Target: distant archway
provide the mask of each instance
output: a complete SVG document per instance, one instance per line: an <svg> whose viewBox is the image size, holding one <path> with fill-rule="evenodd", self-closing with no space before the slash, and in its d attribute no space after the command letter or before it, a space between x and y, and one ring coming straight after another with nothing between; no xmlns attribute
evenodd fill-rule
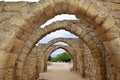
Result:
<svg viewBox="0 0 120 80"><path fill-rule="evenodd" d="M27 55L30 55L28 54L24 54L24 51L23 53L24 49L28 48L26 49L31 50L29 47L33 44L27 45L28 43L32 43L35 42L36 44L36 40L38 41L39 39L43 37L47 34L49 34L49 33L60 29L64 29L69 31L75 34L81 38L83 42L87 43L86 44L90 49L93 54L94 52L93 57L95 60L96 64L99 69L97 70L101 70L100 68L102 68L102 70L106 70L105 69L105 64L103 60L105 59L101 57L103 56L101 55L105 55L103 54L103 50L101 51L102 50L100 49L104 49L100 47L105 47L101 44L102 42L96 34L90 29L85 27L87 25L85 25L79 21L75 21L77 22L73 21L67 22L68 21L63 21L55 23L54 23L48 26L43 29L37 29L34 33L33 31L33 35L30 36L28 41L26 43L26 46L24 46L23 50L22 49L20 53L24 55L24 59ZM20 58L23 59L23 56L21 55L20 55L17 62L19 63L20 62L24 60L20 60ZM101 71L103 72L98 71L99 72L101 72L97 74L99 75L101 74L102 76L103 74L103 76L101 78L104 76L103 73L106 74L105 71ZM93 39L96 38L98 39L98 42L95 42L97 41ZM18 70L21 71L23 70ZM52 29L51 27L52 25ZM56 26L57 25L59 26ZM98 46L99 45L101 46Z"/></svg>
<svg viewBox="0 0 120 80"><path fill-rule="evenodd" d="M52 45L54 46L49 47L47 51L46 49L45 55L46 53L45 57L45 61L44 59L45 63L44 68L46 72L47 68L47 61L50 55L51 54L53 54L51 53L58 49L62 49L69 53L69 56L70 54L72 61L73 59L73 68L76 68L76 56L77 54L73 48L68 46L64 46L60 45L62 46L58 45L60 46Z"/></svg>
<svg viewBox="0 0 120 80"><path fill-rule="evenodd" d="M7 15L10 15L1 20L2 24L1 23L3 32L4 31L6 30L6 32L2 33L1 34L0 38L2 42L1 41L1 54L3 55L2 53L19 53L19 56L14 54L15 55L14 59L15 58L14 62L8 64L8 62L14 56L8 56L8 54L6 58L6 55L1 58L0 59L0 60L5 59L4 61L6 62L2 63L2 68L6 69L6 64L8 69L12 64L12 69L15 65L15 62L17 66L16 70L17 70L19 63L23 61L22 65L18 67L22 70L20 70L16 71L17 75L13 74L13 76L17 77L18 80L22 80L22 74L23 64L27 56L27 54L29 54L31 48L33 48L35 43L38 41L36 37L33 41L30 38L31 42L31 45L27 48L26 47L27 42L28 44L29 38L27 37L31 36L31 33L37 28L48 20L56 15L64 13L67 14L72 14L76 15L76 16L87 24L89 24L89 27L93 29L101 39L104 43L105 49L110 53L110 57L111 61L116 67L120 67L120 61L119 63L120 58L118 57L120 57L119 52L120 54L120 42L119 33L120 31L116 24L114 19L110 14L108 10L102 5L99 2L90 0L58 0L41 0L40 2L36 3L21 2L19 3L8 3L2 2L2 7L1 7L3 11L7 11L8 12ZM9 26L8 33L4 26ZM21 48L23 48L27 49L24 53L24 50ZM106 74L104 73L100 73L103 74L102 77ZM102 78L102 80L107 80L104 78ZM25 57L23 58L23 60L21 56ZM41 35L44 33L40 33ZM18 58L17 60L16 62L16 58ZM5 72L4 70L1 72ZM6 34L6 36L3 35ZM40 30L43 31L45 30ZM21 51L20 53L18 52Z"/></svg>

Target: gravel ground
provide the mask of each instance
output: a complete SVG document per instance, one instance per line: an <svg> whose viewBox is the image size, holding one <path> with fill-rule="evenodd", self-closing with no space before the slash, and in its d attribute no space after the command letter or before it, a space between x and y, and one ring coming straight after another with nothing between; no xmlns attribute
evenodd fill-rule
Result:
<svg viewBox="0 0 120 80"><path fill-rule="evenodd" d="M48 66L48 71L43 73L40 73L40 78L37 80L85 80L81 78L80 74L76 73L78 72L74 72L72 71L71 73L70 68L71 68L71 64L67 63L52 63L52 64Z"/></svg>

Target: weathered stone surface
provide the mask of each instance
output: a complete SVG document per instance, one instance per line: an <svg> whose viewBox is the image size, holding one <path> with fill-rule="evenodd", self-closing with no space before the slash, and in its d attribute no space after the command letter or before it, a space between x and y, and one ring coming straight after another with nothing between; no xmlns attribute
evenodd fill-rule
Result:
<svg viewBox="0 0 120 80"><path fill-rule="evenodd" d="M18 56L18 55L14 53L12 55L11 52L8 56L7 63L7 67L10 68L14 68L15 62Z"/></svg>
<svg viewBox="0 0 120 80"><path fill-rule="evenodd" d="M1 57L0 64L0 69L7 67L6 66L6 62L8 57L8 53L4 51L0 50L0 59Z"/></svg>
<svg viewBox="0 0 120 80"><path fill-rule="evenodd" d="M118 67L120 67L120 61L119 63L120 58L120 54L112 54L114 55L110 56L111 59L113 64L117 66Z"/></svg>
<svg viewBox="0 0 120 80"><path fill-rule="evenodd" d="M28 33L32 31L32 29L30 25L22 18L23 17L19 15L21 14L19 14L15 16L10 19L10 22L14 24L18 27L26 32L28 32Z"/></svg>
<svg viewBox="0 0 120 80"><path fill-rule="evenodd" d="M13 12L11 11L15 12L16 10L16 12L21 10L23 7L27 6L28 3L24 2L19 2L21 3L15 2L7 2L9 3L4 3L5 7L4 8L5 11L7 11L11 12L9 11Z"/></svg>
<svg viewBox="0 0 120 80"><path fill-rule="evenodd" d="M47 63L46 62L48 58L52 51L56 50L54 49L62 48L68 51L73 57L72 56L74 64L73 65L73 70L78 71L79 71L83 70L84 71L80 73L83 74L84 74L85 77L85 74L91 76L92 78L90 79L93 79L93 76L95 76L96 72L95 73L96 70L93 71L92 69L94 68L95 70L95 66L94 61L91 62L92 59L93 61L92 56L89 57L90 53L89 49L88 48L85 48L85 50L86 52L85 52L84 56L86 56L85 59L86 61L84 68L83 69L83 64L80 64L79 59L80 61L80 57L82 53L80 49L80 47L83 48L82 42L79 41L79 39L69 39L71 38L67 39L63 38L57 38L59 39L54 39L46 44L40 44L33 49L34 50L37 52L31 52L34 53L38 53L40 61L39 64L40 65L42 66L37 69L41 72L48 70L47 69L47 65L46 65ZM59 41L64 41L68 43L69 44L72 44L70 45L71 46L73 47L65 46L61 45L52 45L53 44ZM42 56L39 54L43 54L44 53L47 55ZM74 42L78 42L77 44L73 44L70 43L76 43ZM84 73L84 72L86 66L86 73ZM75 47L77 47L73 50L72 48L73 48ZM43 57L45 57L45 61L44 59ZM86 50L86 49L88 50L87 52ZM74 52L74 51L75 50L77 51ZM88 60L86 60L87 57ZM45 64L42 63L45 62ZM43 67L44 65L45 67L45 68ZM77 61L74 60L76 59ZM48 47L47 45L48 43ZM52 46L50 46L51 44ZM42 50L41 48L42 46ZM78 44L79 43L81 44ZM44 49L45 48L47 49ZM75 65L76 64L78 65Z"/></svg>
<svg viewBox="0 0 120 80"><path fill-rule="evenodd" d="M95 48L98 48L103 49L101 47L103 46L99 47L98 45L100 45L100 41L99 44L97 40L97 42L96 41L91 39L91 41L92 42L88 42L88 40L83 38L87 35L91 37L92 38L96 37L96 39L97 37L99 41L98 35L96 35L93 31L88 28L87 28L83 25L79 23L81 22L77 21L76 22L74 21L72 22L71 20L71 23L69 23L65 21L60 21L62 22L59 22L51 24L43 29L42 28L42 32L41 29L37 29L33 32L33 33L29 38L28 43L30 39L32 42L37 42L35 41L39 39L39 38L44 36L44 35L49 33L60 29L64 29L65 27L65 30L69 30L77 35L82 38L85 43L87 43L87 42L90 44L87 44L91 50ZM101 51L100 51L98 52L93 53L96 63L100 63L100 64L96 64L98 65L102 64L101 63L101 61L102 63L101 58L97 58L100 57ZM30 54L29 50L31 49L25 50L25 48L23 48L23 52L26 51L25 53ZM41 47L40 50L39 48L40 52L45 51L47 51L42 48L45 46ZM25 58L25 57L26 56L28 55L22 55L25 56L22 58L21 59L21 61L25 61L23 60L22 59L26 59ZM75 41L73 45L80 43L80 42ZM26 48L28 45L30 49L30 44L32 47L31 41L29 46L29 43L27 46L26 44ZM79 50L79 46L78 48L76 47L75 47L77 50L76 51L80 52ZM76 34L79 32L76 30L80 30L81 34ZM35 38L37 39L32 39L32 36ZM60 24L62 24L63 22L64 26ZM45 67L42 67L42 71L43 69ZM97 46L95 43L98 43ZM62 39L61 39L59 40L64 40ZM49 43L48 47L50 45ZM73 69L76 70L76 69L77 68ZM76 26L81 26L79 27ZM38 31L40 30L41 32ZM35 53L34 51L33 53ZM76 25L77 24L79 25ZM35 36L37 37L34 37ZM55 41L56 43L56 40Z"/></svg>
<svg viewBox="0 0 120 80"><path fill-rule="evenodd" d="M2 50L10 51L12 49L12 47L14 44L15 43L15 40L14 40L15 38L14 38L15 36L12 35L11 32L7 32L7 33L0 33L0 36L1 38L0 38L0 49L2 49ZM6 35L6 36L3 36ZM9 34L8 33L9 33ZM8 39L9 38L9 39Z"/></svg>
<svg viewBox="0 0 120 80"><path fill-rule="evenodd" d="M7 20L13 17L13 16L17 14L16 12L0 12L0 17L1 15L0 19L0 22L3 21Z"/></svg>
<svg viewBox="0 0 120 80"><path fill-rule="evenodd" d="M118 3L119 5L120 1L118 0L113 0L115 1L111 0L98 0L101 1L105 1L114 3Z"/></svg>
<svg viewBox="0 0 120 80"><path fill-rule="evenodd" d="M4 80L4 76L5 72L4 74L5 69L0 69L0 79L3 80Z"/></svg>
<svg viewBox="0 0 120 80"><path fill-rule="evenodd" d="M120 19L115 19L116 22L118 27L120 28L120 25L119 27L120 23Z"/></svg>
<svg viewBox="0 0 120 80"><path fill-rule="evenodd" d="M54 11L52 6L49 6L44 9L45 14L47 17L49 19L54 17Z"/></svg>
<svg viewBox="0 0 120 80"><path fill-rule="evenodd" d="M91 53L94 57L95 62L97 66L95 67L94 62L91 57L90 55L86 54L87 58L86 61L86 65L88 62L86 73L89 73L88 76L94 76L95 78L94 80L117 80L114 78L120 79L119 67L120 67L119 63L120 45L120 29L119 25L120 11L120 0L99 0L95 1L91 0L42 0L36 3L24 2L0 2L0 67L3 69L0 69L0 80L13 80L13 77L16 77L16 80L27 80L34 80L36 73L33 66L29 62L29 61L33 61L33 65L36 62L34 57L34 60L30 55L30 60L28 60L28 62L27 66L30 64L29 68L33 69L32 70L27 72L31 73L28 75L24 75L23 71L24 65L28 55L31 54L30 52L34 45L38 40L39 39L41 39L46 35L50 33L60 29L64 29L69 31L75 34L83 40L89 47L91 51L96 53ZM81 26L81 21L73 21L66 22L66 21L54 23L50 25L43 29L39 29L35 30L36 28L40 28L38 27L43 24L49 19L59 14L66 14L64 13L70 14L74 14L79 19L85 22L82 24L86 24L88 26L82 25ZM77 68L83 68L78 70L80 70L80 72L84 72L84 68L79 63ZM78 47L74 47L78 53L81 51L79 47L77 46ZM11 71L15 68L16 75ZM4 71L6 71L6 76L4 75ZM84 61L81 59L79 59L80 62ZM96 71L91 71L92 69L90 68L92 68ZM94 75L95 73L98 75L97 77ZM35 34L33 31L34 29L36 32ZM73 44L75 45L79 42L77 42ZM81 57L81 54L77 56ZM99 51L94 51L95 49ZM25 78L23 79L23 74ZM25 74L27 74L26 70ZM93 64L94 66L90 65ZM88 27L90 28L85 28ZM13 54L14 56L11 55ZM19 68L21 69L16 69ZM106 77L105 75L106 72Z"/></svg>
<svg viewBox="0 0 120 80"><path fill-rule="evenodd" d="M109 53L112 52L112 54L120 54L120 43L116 42L119 41L120 41L120 38L115 39L110 41L105 42L104 41L105 47Z"/></svg>
<svg viewBox="0 0 120 80"><path fill-rule="evenodd" d="M25 76L24 74L23 79L30 80L35 79L36 78L35 74L36 76L36 68L37 60L37 56L33 53L29 55L26 62L26 66L24 68L24 72Z"/></svg>
<svg viewBox="0 0 120 80"><path fill-rule="evenodd" d="M13 53L18 53L23 46L24 46L24 42L22 40L16 39L15 38L15 42L10 52Z"/></svg>
<svg viewBox="0 0 120 80"><path fill-rule="evenodd" d="M2 12L4 4L1 2L0 5L0 12Z"/></svg>

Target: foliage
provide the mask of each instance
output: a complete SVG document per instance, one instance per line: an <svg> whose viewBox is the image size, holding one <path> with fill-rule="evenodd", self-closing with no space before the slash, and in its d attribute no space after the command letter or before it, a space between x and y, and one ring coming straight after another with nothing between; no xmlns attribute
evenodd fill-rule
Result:
<svg viewBox="0 0 120 80"><path fill-rule="evenodd" d="M64 53L59 54L55 57L51 58L51 61L54 62L67 62L71 61L71 57L70 56L67 52L62 52Z"/></svg>
<svg viewBox="0 0 120 80"><path fill-rule="evenodd" d="M56 57L52 57L54 58L51 58L51 62L57 62L57 61Z"/></svg>

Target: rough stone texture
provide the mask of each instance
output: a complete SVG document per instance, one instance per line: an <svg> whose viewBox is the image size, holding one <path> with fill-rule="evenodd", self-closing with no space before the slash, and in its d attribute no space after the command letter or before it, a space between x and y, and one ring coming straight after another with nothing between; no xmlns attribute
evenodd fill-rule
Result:
<svg viewBox="0 0 120 80"><path fill-rule="evenodd" d="M47 70L47 61L50 54L57 49L61 48L67 50L65 51L69 52L73 60L73 67L72 71L73 70L80 72L80 74L84 77L86 77L90 79L95 79L97 75L96 72L95 61L94 63L93 57L92 57L90 52L88 48L89 47L84 46L83 48L83 44L84 45L80 39L68 38L69 39L65 38L56 38L58 39L54 39L46 44L40 44L34 48L33 49L31 53L35 55L36 54L38 59L37 63L38 64L34 65L34 68L37 70L35 71L40 71L37 73L43 72ZM68 42L66 43L70 46L58 45L52 45L55 44L57 42L58 42L61 41ZM26 69L25 67L25 71L29 74L29 73L30 72L26 70L31 69L31 68L28 67ZM29 78L29 79L32 78L32 80L35 76L34 75L36 74L32 73L31 72L31 76L34 76ZM85 61L84 64L82 63L81 62L82 59L81 59L84 55L83 61ZM28 74L28 77L26 76L23 77L27 79L29 76ZM76 42L77 42L79 43L76 44L72 44ZM29 64L28 64L29 67L31 65ZM37 68L36 69L35 67L37 65ZM23 74L27 75L26 73ZM27 63L25 64L27 65ZM32 61L31 62L32 64ZM83 65L85 66L82 66Z"/></svg>
<svg viewBox="0 0 120 80"><path fill-rule="evenodd" d="M58 48L62 48L69 52L70 51L72 59L73 58L73 62L75 62L76 60L75 60L77 55L76 55L78 52L81 53L80 50L79 50L80 48L79 47L78 44L76 42L79 42L80 43L80 40L78 39L67 38L65 39L65 38L57 38L57 39L54 39L51 41L47 43L47 45L43 45L43 44L41 44L38 46L36 51L40 51L36 53L41 53L43 57L44 55L48 54L48 56L45 58L45 61L47 61L48 57L52 51ZM67 46L66 47L62 47L62 46L61 47L60 46L55 46L56 47L50 48L50 46L51 46L57 42L60 42L60 41L67 43L69 46L71 46L71 48L77 47L75 49L73 53L73 50L72 49L70 50L69 48L67 48ZM73 70L76 70L77 69L77 65L73 65ZM45 71L46 71L47 67L45 67ZM80 45L82 46L81 44L79 44ZM42 70L43 72L44 70ZM41 47L42 47L42 50ZM73 43L75 43L73 44ZM45 47L43 48L43 47ZM51 50L51 49L53 49ZM46 51L48 51L46 52ZM41 60L41 58L40 59ZM50 48L50 49L49 48ZM71 50L72 50L72 51ZM48 53L49 53L49 54ZM76 53L76 54L75 53ZM46 65L46 64L45 64Z"/></svg>
<svg viewBox="0 0 120 80"><path fill-rule="evenodd" d="M97 72L95 62L88 47L87 46L83 48L85 48L84 52L85 50L84 54L85 52L84 56L85 64L85 76L93 80L97 80Z"/></svg>
<svg viewBox="0 0 120 80"><path fill-rule="evenodd" d="M100 74L103 76L100 76L98 80L119 80L120 78L120 72L119 74L120 69L119 64L120 64L119 60L120 44L119 36L120 38L120 28L119 24L120 24L119 18L120 10L119 0L99 0L95 1L91 0L52 0L40 0L42 1L36 3L24 2L0 2L0 55L4 56L0 58L0 64L2 68L0 68L0 79L3 80L8 79L7 76L10 72L10 76L15 77L15 80L23 80L22 75L23 77L23 71L24 63L31 50L34 46L34 44L39 40L37 39L42 39L45 35L49 33L60 29L64 29L69 31L72 32L80 37L87 45L92 53L93 57L100 67L101 66L102 66ZM78 18L86 24L87 25L80 25L81 23L80 21L76 22L69 22L69 24L63 21L62 23L60 22L55 23L57 24L52 24L43 29L40 29L34 30L51 18L59 14L63 14L65 13L70 14L74 14ZM11 60L12 56L8 56L6 59L6 53L15 54L16 54L15 57L16 55L14 62L10 62L10 64L6 66L3 65L6 65ZM75 28L75 26L85 26L81 28ZM8 80L13 80L13 78L11 78ZM98 39L95 38L97 35ZM11 65L14 67L9 67ZM56 26L57 27L52 27L52 26ZM6 75L3 73L6 72ZM49 12L47 11L49 8ZM91 28L91 30L88 29ZM38 33L38 35L35 34ZM104 77L107 76L107 78ZM99 42L100 39L100 44ZM14 65L12 64L15 63Z"/></svg>
<svg viewBox="0 0 120 80"><path fill-rule="evenodd" d="M74 53L76 53L76 54L71 53L73 52L73 51L70 52L72 56L73 60L75 63L76 61L75 58L77 59L77 53L79 52L79 53L83 53L80 50L79 46L82 47L82 41L80 39L71 39L71 38L68 38L68 39L62 39L62 38L55 39L49 42L48 45L54 44L52 44L58 41L66 42L70 46L74 49ZM75 70L76 71L77 68L77 64L76 65L73 65L73 70ZM81 44L78 45L78 43L81 43ZM74 47L76 47L75 49ZM75 43L73 44L73 43ZM74 57L76 57L74 58Z"/></svg>
<svg viewBox="0 0 120 80"><path fill-rule="evenodd" d="M23 75L24 79L29 80L33 80L37 77L35 76L39 77L36 75L40 75L39 74L39 73L45 71L44 68L45 65L48 66L44 63L48 60L45 59L48 59L49 55L50 55L51 51L55 51L53 50L60 48L64 48L66 50L72 52L70 53L75 53L72 49L72 48L68 46L64 46L56 45L50 47L50 49L47 49L47 50L46 53L44 53L45 54L47 55L42 56L44 55L41 56L40 54L42 54L41 50L41 49L38 48L42 47L47 48L45 46L47 45L45 44L41 44L41 47L40 45L34 48L31 53L33 54L30 54L26 61L26 65L25 63L26 66L24 68L24 77ZM38 71L38 73L38 74L35 72ZM48 53L50 54L46 54L47 53Z"/></svg>
<svg viewBox="0 0 120 80"><path fill-rule="evenodd" d="M72 32L79 36L86 44L87 42L87 45L90 49L91 50L96 63L98 64L96 65L102 65L98 69L98 70L100 69L100 71L97 72L100 72L100 73L97 74L99 75L103 75L104 76L99 76L99 79L103 78L101 79L103 79L105 75L105 71L102 71L102 73L101 70L105 70L104 69L105 68L104 65L105 65L103 60L105 59L101 58L102 56L101 52L102 53L104 53L105 49L104 48L102 44L101 46L101 42L102 42L98 37L91 29L87 28L86 29L84 23L77 21L72 21L69 23L65 21L60 21L62 22L57 22L45 27L44 29L36 29L33 33L33 35L31 35L27 42L29 42L30 39L33 43L37 41L36 40L40 39L40 37L43 37L43 35L47 34L54 31L61 29L64 29ZM24 61L25 56L27 56L27 55L23 53L28 53L30 49L26 50L28 51L23 50L26 48L24 47L22 51L21 51L23 55L20 55L18 60L19 60L17 63L21 62L19 61ZM31 47L27 44L29 43L24 43L27 45L25 45L28 49L28 47L30 48ZM32 37L35 37L36 39L35 41L35 38L33 41ZM78 25L82 27L77 27ZM81 32L81 34L79 33L77 32ZM19 76L19 72L17 73ZM30 45L32 46L31 42ZM71 25L71 27L68 26ZM18 67L20 66L18 65L17 65ZM90 41L87 40L89 39ZM94 43L94 47L93 45ZM103 66L103 68L101 67ZM19 69L17 70L19 71ZM78 31L79 30L81 31ZM85 37L86 36L88 37ZM104 54L103 55L104 57ZM21 66L22 68L22 65ZM102 69L101 69L100 68L102 68Z"/></svg>
<svg viewBox="0 0 120 80"><path fill-rule="evenodd" d="M74 33L74 31L76 35L80 35L78 36L83 39L84 42L88 43L88 41L88 39L90 40L92 41L92 44L91 43L87 44L90 48L92 50L93 49L92 45L93 43L94 44L94 48L98 48L97 44L98 45L100 45L100 42L93 40L91 39L95 37L98 38L96 34L95 33L91 33L92 32L93 32L91 29L87 28L85 30L84 24L81 22L78 21L74 22L76 21L71 21L71 23L68 23L67 21L64 21L60 22L54 23L48 26L43 29L36 29L33 33L33 35L29 36L31 37L27 39L29 40L25 42L27 43L24 44L26 44L24 48L22 49L21 53L23 53L23 54L20 55L18 59L19 61L18 62L24 61L25 57L26 56L28 55L24 54L25 53L29 52L30 49L29 49L32 44L28 44L30 41L31 43L34 42L32 43L36 42L35 39L37 40L41 38L39 37L43 37L43 35L47 34L54 31L61 29L69 30ZM102 50L101 52L96 54L94 57L97 56L101 56L97 54L101 54ZM75 24L79 24L79 26L82 26L80 27L76 27L78 26ZM102 61L100 59L101 62L97 62L95 63L100 63L101 64ZM84 34L84 32L87 32L87 33L88 34ZM83 37L85 36L89 36L90 37ZM70 25L71 25L71 27L67 26ZM81 34L77 33L80 32L81 32ZM33 39L34 36L34 41ZM80 24L78 23L82 23ZM52 25L52 29L51 27ZM88 32L89 32L90 32L89 34ZM87 40L86 38L87 38L88 38ZM102 46L101 47L102 49ZM26 49L28 50L25 50Z"/></svg>
<svg viewBox="0 0 120 80"><path fill-rule="evenodd" d="M35 80L36 78L36 70L37 72L36 68L37 60L37 55L32 53L33 54L30 54L26 61L26 64L24 68L24 76L23 76L25 80Z"/></svg>

